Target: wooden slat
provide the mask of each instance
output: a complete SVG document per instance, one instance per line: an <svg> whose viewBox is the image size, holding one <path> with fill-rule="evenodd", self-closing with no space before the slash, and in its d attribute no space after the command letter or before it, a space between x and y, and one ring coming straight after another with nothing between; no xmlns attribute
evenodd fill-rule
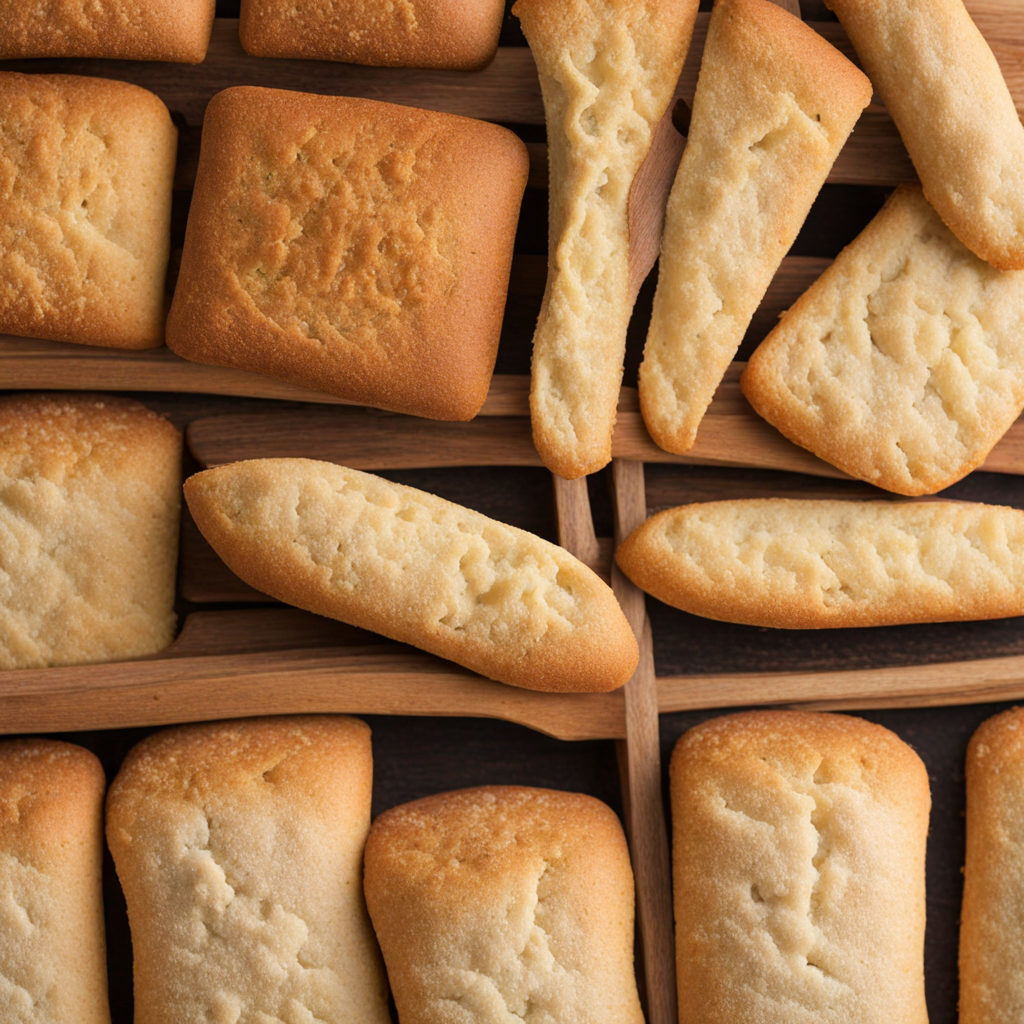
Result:
<svg viewBox="0 0 1024 1024"><path fill-rule="evenodd" d="M637 889L637 910L647 997L647 1019L650 1024L674 1024L677 1018L673 927L671 903L667 896L672 891L667 828L662 797L658 698L650 623L646 615L644 594L612 563L612 588L637 638L641 657L636 671L625 687L626 750L619 763L625 766L626 813ZM612 486L616 544L621 541L647 518L642 463L617 460L612 463Z"/></svg>
<svg viewBox="0 0 1024 1024"><path fill-rule="evenodd" d="M826 709L900 707L927 707L1024 699L1024 655L958 662L843 671L738 674L705 676L667 676L658 678L658 701L660 713L715 707L779 704Z"/></svg>
<svg viewBox="0 0 1024 1024"><path fill-rule="evenodd" d="M563 740L617 738L625 733L623 693L580 695L537 693L493 682L429 655L401 648L351 646L208 656L167 657L133 662L0 673L0 733L71 731L145 726L262 715L325 712L365 714L502 718Z"/></svg>

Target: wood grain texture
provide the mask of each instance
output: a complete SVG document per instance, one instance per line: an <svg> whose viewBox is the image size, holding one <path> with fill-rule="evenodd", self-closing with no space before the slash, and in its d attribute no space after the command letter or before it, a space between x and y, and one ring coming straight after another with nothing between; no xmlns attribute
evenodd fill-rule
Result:
<svg viewBox="0 0 1024 1024"><path fill-rule="evenodd" d="M648 1024L673 1024L677 1019L674 942L671 904L664 896L672 890L667 827L661 788L661 769L658 716L659 712L651 629L646 613L644 595L613 563L611 569L612 587L637 638L641 657L636 671L624 688L626 733L625 753L619 762L625 767L624 798L637 890L637 909L646 988L646 1008ZM616 546L647 518L643 463L612 459L612 490Z"/></svg>

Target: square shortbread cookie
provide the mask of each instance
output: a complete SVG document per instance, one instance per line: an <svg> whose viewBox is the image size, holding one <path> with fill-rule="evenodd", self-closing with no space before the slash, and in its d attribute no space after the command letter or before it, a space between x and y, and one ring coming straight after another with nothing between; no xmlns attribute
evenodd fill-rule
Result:
<svg viewBox="0 0 1024 1024"><path fill-rule="evenodd" d="M129 659L158 652L173 640L175 624L174 602L181 491L181 435L170 422L136 402L100 395L36 394L0 398L0 669L31 668Z"/></svg>
<svg viewBox="0 0 1024 1024"><path fill-rule="evenodd" d="M40 0L0 0L0 59L78 57L163 61L199 63L205 58L215 15L215 0Z"/></svg>
<svg viewBox="0 0 1024 1024"><path fill-rule="evenodd" d="M166 271L169 253L171 201L177 134L163 101L146 90L124 82L74 76L0 73L0 333L118 348L139 349L159 346L163 339Z"/></svg>
<svg viewBox="0 0 1024 1024"><path fill-rule="evenodd" d="M241 43L248 53L258 56L335 60L368 65L421 67L474 70L490 62L496 52L504 9L504 0L399 0L393 3L382 3L378 0L317 0L299 6L291 0L242 0L240 24Z"/></svg>
<svg viewBox="0 0 1024 1024"><path fill-rule="evenodd" d="M241 87L219 93L208 108L180 275L167 328L168 346L193 361L241 368L376 407L446 420L470 420L484 403L496 357L519 207L528 171L527 149L513 133L486 122L367 100Z"/></svg>

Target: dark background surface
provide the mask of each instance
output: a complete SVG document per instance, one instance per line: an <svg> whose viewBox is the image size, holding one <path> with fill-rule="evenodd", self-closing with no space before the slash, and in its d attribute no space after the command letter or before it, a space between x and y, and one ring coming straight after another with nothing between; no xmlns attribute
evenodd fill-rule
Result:
<svg viewBox="0 0 1024 1024"><path fill-rule="evenodd" d="M491 783L540 785L592 793L621 811L614 744L610 742L560 743L509 723L460 719L374 718L375 779L374 814L409 799L452 788ZM780 632L702 620L649 601L659 674L861 668L1024 653L1022 620L864 630ZM963 852L963 764L967 742L976 725L1009 704L870 712L862 715L894 730L917 749L927 765L932 782L933 810L928 852L928 921L926 963L929 1008L933 1024L951 1024L956 1018L956 950ZM542 470L482 468L388 474L553 539L555 535L550 476ZM651 509L690 500L767 495L878 495L871 488L780 473L649 465L646 472ZM794 255L833 257L863 227L884 201L886 189L831 185L824 189L792 251ZM130 939L120 890L109 861L105 873L114 1024L129 1024L131 1017ZM281 407L281 403L211 397L148 394L134 396L183 425L197 416ZM540 295L508 306L497 371L528 374L531 332ZM1024 479L977 473L949 491L955 497L1024 506ZM63 735L97 752L111 779L127 750L151 730L146 729ZM543 254L546 249L546 193L528 189L515 248L519 254ZM641 294L630 331L625 383L635 384L656 276L652 274ZM661 724L663 765L679 734L718 711L665 715ZM591 477L590 491L598 535L609 537L613 529L604 473ZM180 249L188 208L188 194L175 196L174 245ZM515 19L507 13L501 44L524 45ZM834 20L819 0L803 2L805 18ZM218 15L236 18L239 3L218 2ZM519 133L534 142L539 130L525 126ZM750 337L740 355L746 356L759 339ZM178 611L185 616L193 607L181 601Z"/></svg>

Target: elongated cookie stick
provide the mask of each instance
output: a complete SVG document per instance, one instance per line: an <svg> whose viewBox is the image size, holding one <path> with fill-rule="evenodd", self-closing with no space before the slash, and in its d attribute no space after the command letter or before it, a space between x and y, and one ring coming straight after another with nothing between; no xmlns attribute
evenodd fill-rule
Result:
<svg viewBox="0 0 1024 1024"><path fill-rule="evenodd" d="M1024 269L1024 130L995 56L960 0L828 0L854 45L864 67L897 126L921 180L926 197L959 240L981 258L1001 269Z"/></svg>
<svg viewBox="0 0 1024 1024"><path fill-rule="evenodd" d="M697 503L663 511L643 523L621 544L615 559L636 585L667 604L707 618L766 627L803 629L989 619L1024 614L1024 511L1007 507L959 502L896 503L884 501L753 499Z"/></svg>
<svg viewBox="0 0 1024 1024"><path fill-rule="evenodd" d="M186 500L199 529L230 568L250 585L290 604L410 643L496 680L531 689L570 692L604 692L624 685L639 661L636 640L611 590L593 571L557 545L431 494L337 465L302 459L268 459L236 463L197 474L185 483Z"/></svg>
<svg viewBox="0 0 1024 1024"><path fill-rule="evenodd" d="M869 79L810 27L767 0L718 0L712 13L685 150L668 203L657 290L639 381L641 408L649 432L662 449L679 453L692 448L699 424L757 308L871 93Z"/></svg>
<svg viewBox="0 0 1024 1024"><path fill-rule="evenodd" d="M545 464L560 476L574 478L600 469L610 461L612 433L621 382L627 328L634 300L630 282L628 205L632 183L651 146L654 131L670 102L689 45L698 5L696 0L518 0L515 7L538 67L546 112L549 160L549 256L547 285L534 339L531 398L534 441Z"/></svg>

